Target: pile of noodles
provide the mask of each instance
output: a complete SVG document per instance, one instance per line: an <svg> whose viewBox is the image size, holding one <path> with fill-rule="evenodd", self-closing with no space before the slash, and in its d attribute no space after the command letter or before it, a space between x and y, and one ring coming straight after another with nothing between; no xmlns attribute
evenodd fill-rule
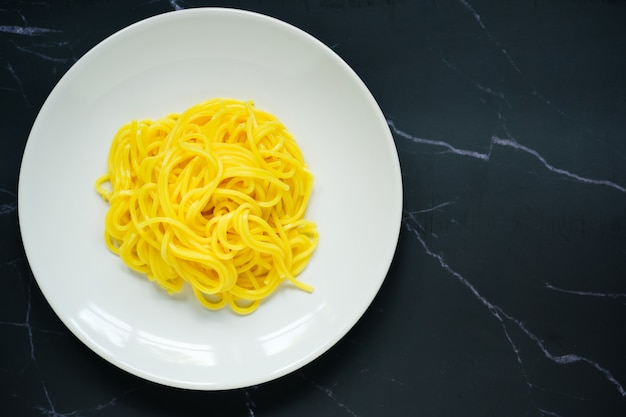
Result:
<svg viewBox="0 0 626 417"><path fill-rule="evenodd" d="M287 281L306 291L312 291L311 287L297 280L296 276L305 268L318 242L317 225L304 218L314 180L293 137L275 116L254 107L253 103L227 99L214 99L196 105L181 113L154 120L133 121L121 127L113 139L108 159L108 172L96 181L96 190L110 205L105 220L105 241L110 250L119 255L126 265L153 280L170 293L178 293L186 282L197 298L208 309L219 309L227 305L240 314L250 313L283 282Z"/></svg>

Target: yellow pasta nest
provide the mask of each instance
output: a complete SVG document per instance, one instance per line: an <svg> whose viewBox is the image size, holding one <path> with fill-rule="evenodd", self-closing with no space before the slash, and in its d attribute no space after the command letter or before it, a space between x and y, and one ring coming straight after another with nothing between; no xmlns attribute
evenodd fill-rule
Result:
<svg viewBox="0 0 626 417"><path fill-rule="evenodd" d="M181 290L185 282L189 284L198 300L208 309L219 309L227 305L240 314L250 313L285 280L306 291L313 289L295 278L306 266L318 242L317 225L304 217L314 180L293 137L276 117L254 107L253 103L227 99L214 99L196 105L180 114L173 114L157 120L133 121L121 127L113 139L108 159L108 172L96 181L96 190L110 205L105 220L105 242L109 249L120 256L127 266L155 281L171 294Z"/></svg>

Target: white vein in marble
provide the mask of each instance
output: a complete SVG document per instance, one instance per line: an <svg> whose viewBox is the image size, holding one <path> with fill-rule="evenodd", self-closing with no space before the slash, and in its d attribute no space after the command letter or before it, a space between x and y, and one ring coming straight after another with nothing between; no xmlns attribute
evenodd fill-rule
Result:
<svg viewBox="0 0 626 417"><path fill-rule="evenodd" d="M441 61L450 69L456 73L467 81L471 83L479 90L504 102L509 109L511 109L512 105L506 97L503 91L497 91L474 80L464 73L458 68L450 63L447 59L441 57Z"/></svg>
<svg viewBox="0 0 626 417"><path fill-rule="evenodd" d="M7 189L0 189L0 194L8 195L11 201L7 202L0 203L0 216L5 216L10 214L16 212L17 206L17 195L13 192Z"/></svg>
<svg viewBox="0 0 626 417"><path fill-rule="evenodd" d="M542 415L556 417L563 417L559 414L554 412L539 408L538 411L541 412Z"/></svg>
<svg viewBox="0 0 626 417"><path fill-rule="evenodd" d="M521 330L539 347L546 357L556 363L564 365L580 362L590 365L602 374L609 381L615 386L622 397L626 397L626 390L623 386L612 374L609 370L601 365L597 362L582 356L574 354L556 355L550 352L545 346L544 341L528 330L523 321L522 321L505 313L502 309L498 307L498 311L505 317L512 322L514 322L520 330Z"/></svg>
<svg viewBox="0 0 626 417"><path fill-rule="evenodd" d="M31 323L32 293L32 277L29 277L25 287L26 289L26 303L24 315L24 321L19 322L7 321L0 321L0 325L16 327L25 329L26 333L28 337L30 358L33 363L35 363L35 346L33 334L33 327ZM25 260L21 259L15 259L4 264L4 266L13 270L19 280L23 279L20 269L20 264Z"/></svg>
<svg viewBox="0 0 626 417"><path fill-rule="evenodd" d="M359 415L352 410L345 404L339 400L336 396L334 392L331 388L325 387L319 384L315 381L301 372L298 372L298 375L303 379L308 382L314 387L323 393L334 402L337 406L345 411L349 415L353 417L359 417Z"/></svg>
<svg viewBox="0 0 626 417"><path fill-rule="evenodd" d="M18 35L27 36L39 36L46 35L52 33L61 33L62 31L54 29L37 27L29 26L16 26L0 25L0 32Z"/></svg>
<svg viewBox="0 0 626 417"><path fill-rule="evenodd" d="M412 135L400 129L396 126L394 121L388 119L387 123L395 134L400 137L415 143L439 147L446 149L442 153L448 153L475 158L489 162L491 159L494 146L500 146L510 148L527 154L532 156L542 164L548 171L582 183L593 185L600 185L610 187L626 194L626 188L619 184L609 180L589 178L555 166L550 163L536 150L522 144L513 138L503 138L493 135L490 139L488 152L481 152L458 148L445 141L423 138Z"/></svg>
<svg viewBox="0 0 626 417"><path fill-rule="evenodd" d="M255 417L254 407L255 408L256 408L256 404L253 400L252 398L249 390L245 390L244 394L245 396L245 405L247 412L248 417Z"/></svg>
<svg viewBox="0 0 626 417"><path fill-rule="evenodd" d="M184 7L180 5L180 3L176 0L168 0L169 3L172 8L177 11L178 10L183 10L184 8Z"/></svg>
<svg viewBox="0 0 626 417"><path fill-rule="evenodd" d="M626 293L608 293L589 291L581 291L565 289L557 287L547 282L543 284L545 284L545 288L558 292L580 296L590 297L607 298L612 298L617 299L626 298Z"/></svg>
<svg viewBox="0 0 626 417"><path fill-rule="evenodd" d="M14 42L12 42L16 50L20 51L27 54L37 57L46 61L49 61L54 63L65 64L69 62L69 58L57 57L23 46L19 45Z"/></svg>

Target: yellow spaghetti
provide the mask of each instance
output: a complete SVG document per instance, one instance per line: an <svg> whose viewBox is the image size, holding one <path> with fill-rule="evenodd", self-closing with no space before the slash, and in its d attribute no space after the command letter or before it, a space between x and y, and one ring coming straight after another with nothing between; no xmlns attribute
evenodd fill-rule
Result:
<svg viewBox="0 0 626 417"><path fill-rule="evenodd" d="M295 278L306 266L318 242L317 224L304 218L313 183L313 177L294 138L276 117L255 107L253 103L229 99L213 99L194 106L180 114L172 114L157 120L133 121L121 127L113 139L108 158L108 172L96 180L95 189L110 205L105 220L105 242L109 249L120 257L127 266L155 281L170 294L180 291L186 281L197 298L206 308L217 310L227 305L240 314L250 313L283 282L287 281L307 292L313 289Z"/></svg>

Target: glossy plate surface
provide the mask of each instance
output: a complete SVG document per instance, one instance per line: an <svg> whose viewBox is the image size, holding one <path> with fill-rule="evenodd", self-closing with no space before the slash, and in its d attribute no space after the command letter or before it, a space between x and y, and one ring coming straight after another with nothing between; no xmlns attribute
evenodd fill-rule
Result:
<svg viewBox="0 0 626 417"><path fill-rule="evenodd" d="M278 378L314 360L344 336L367 309L382 284L395 251L401 221L402 185L396 148L382 112L361 80L335 53L308 34L273 18L237 10L207 8L172 12L141 21L109 37L81 58L64 76L47 99L34 124L23 156L19 187L19 218L25 249L36 280L48 302L68 328L93 351L121 369L154 382L182 388L212 390L250 386ZM279 116L296 138L316 179L307 217L318 223L320 243L307 269L298 278L316 287L313 295L284 286L251 315L242 317L226 309L215 313L202 308L188 291L170 297L146 279L128 271L119 258L107 251L103 239L103 221L108 205L94 192L94 180L105 171L107 154L114 132L131 119L160 117L213 97L252 99L258 107Z"/></svg>

